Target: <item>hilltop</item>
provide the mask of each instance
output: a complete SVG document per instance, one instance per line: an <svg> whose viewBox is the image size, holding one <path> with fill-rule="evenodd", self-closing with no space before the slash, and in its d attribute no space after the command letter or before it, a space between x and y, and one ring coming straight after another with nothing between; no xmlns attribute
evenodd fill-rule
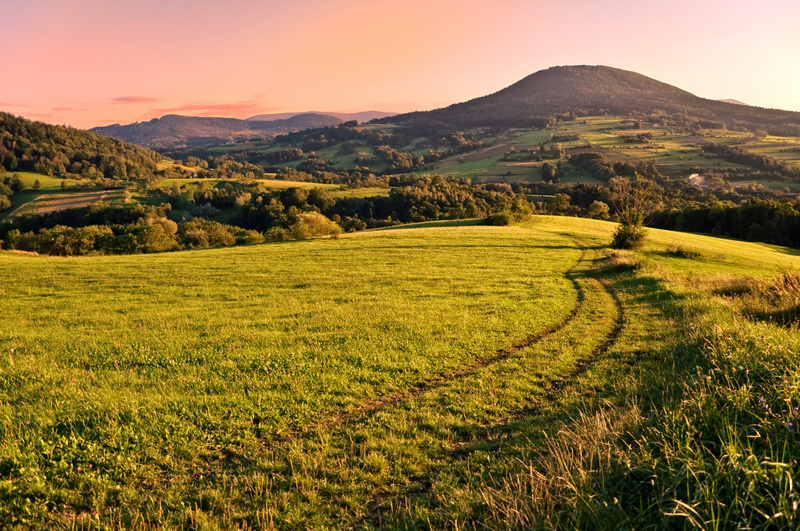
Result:
<svg viewBox="0 0 800 531"><path fill-rule="evenodd" d="M157 149L172 148L210 144L220 144L244 139L272 137L277 134L286 133L305 129L339 125L343 120L332 116L310 113L292 116L284 119L261 120L208 117L197 117L174 115L168 115L148 121L124 125L117 124L93 128L92 131L146 147Z"/></svg>
<svg viewBox="0 0 800 531"><path fill-rule="evenodd" d="M396 113L374 111L368 111L349 113L345 113L318 111L294 112L280 113L260 114L246 119L252 121L268 121L282 119L286 119L305 114L316 114L330 116L337 118L343 121L350 121L355 120L359 122L365 122L390 116Z"/></svg>
<svg viewBox="0 0 800 531"><path fill-rule="evenodd" d="M681 89L634 72L605 66L559 66L537 72L496 93L433 111L409 113L381 119L380 123L446 125L460 127L494 126L515 127L543 127L564 116L635 115L645 116L658 115L670 123L685 124L694 121L713 122L730 127L747 127L791 129L795 135L800 129L800 113L760 108L701 98Z"/></svg>

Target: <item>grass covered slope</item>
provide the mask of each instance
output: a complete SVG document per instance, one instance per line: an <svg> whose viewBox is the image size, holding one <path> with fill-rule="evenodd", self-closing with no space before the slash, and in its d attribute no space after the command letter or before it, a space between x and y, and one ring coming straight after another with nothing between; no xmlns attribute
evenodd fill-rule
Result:
<svg viewBox="0 0 800 531"><path fill-rule="evenodd" d="M370 232L343 238L158 255L61 259L0 253L0 523L38 528L100 525L115 528L357 528L632 528L694 524L704 527L797 526L799 443L794 432L800 398L798 339L790 272L800 267L800 258L762 245L652 230L647 247L633 255L607 251L614 224L581 219L539 217L524 227L453 226Z"/></svg>
<svg viewBox="0 0 800 531"><path fill-rule="evenodd" d="M528 230L471 227L442 230L393 231L332 240L142 257L57 260L5 253L0 256L2 283L2 407L0 419L4 519L49 511L140 511L165 502L171 510L203 502L184 498L199 469L216 476L226 458L256 460L264 443L292 431L312 429L315 424L385 394L404 389L475 361L556 321L575 303L570 283L560 274L580 252L547 235L539 243L555 247L548 257L531 245Z"/></svg>

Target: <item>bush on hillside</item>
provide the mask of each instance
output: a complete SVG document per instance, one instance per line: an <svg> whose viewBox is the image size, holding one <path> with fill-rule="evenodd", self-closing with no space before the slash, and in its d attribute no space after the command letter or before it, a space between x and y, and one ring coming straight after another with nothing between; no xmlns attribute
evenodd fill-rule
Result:
<svg viewBox="0 0 800 531"><path fill-rule="evenodd" d="M643 244L647 233L643 226L634 224L620 224L617 228L613 236L611 247L617 249L635 249L640 248Z"/></svg>

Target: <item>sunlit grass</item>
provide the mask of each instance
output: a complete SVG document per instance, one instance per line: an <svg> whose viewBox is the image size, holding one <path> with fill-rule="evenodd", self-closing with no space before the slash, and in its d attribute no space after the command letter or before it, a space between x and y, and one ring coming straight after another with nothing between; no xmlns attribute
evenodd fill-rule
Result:
<svg viewBox="0 0 800 531"><path fill-rule="evenodd" d="M499 228L445 222L310 241L142 256L56 258L0 252L0 523L25 527L362 529L469 528L623 528L797 526L799 443L796 436L800 365L800 340L795 323L753 314L754 301L788 312L798 288L783 274L800 269L800 257L784 248L650 229L644 249L613 257L607 249L615 224L590 220L540 216L523 226ZM529 337L528 346L510 348Z"/></svg>

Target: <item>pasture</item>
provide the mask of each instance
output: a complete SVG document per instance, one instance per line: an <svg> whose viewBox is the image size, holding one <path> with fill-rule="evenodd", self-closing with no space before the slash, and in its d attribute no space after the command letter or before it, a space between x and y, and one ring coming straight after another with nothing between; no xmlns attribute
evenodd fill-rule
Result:
<svg viewBox="0 0 800 531"><path fill-rule="evenodd" d="M725 522L752 526L767 520L789 527L798 523L796 476L800 445L789 426L798 403L800 348L796 324L747 317L748 297L767 296L785 272L798 272L800 258L780 248L651 229L647 247L632 254L607 250L614 224L583 219L538 217L523 227L491 227L447 223L369 232L328 239L140 256L52 258L0 252L0 522L10 527L165 529L305 529L603 527L613 524L636 528L662 523ZM756 486L758 497L743 493L747 485Z"/></svg>

